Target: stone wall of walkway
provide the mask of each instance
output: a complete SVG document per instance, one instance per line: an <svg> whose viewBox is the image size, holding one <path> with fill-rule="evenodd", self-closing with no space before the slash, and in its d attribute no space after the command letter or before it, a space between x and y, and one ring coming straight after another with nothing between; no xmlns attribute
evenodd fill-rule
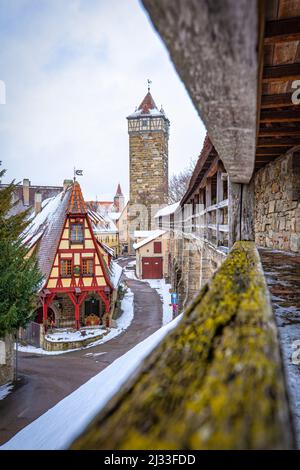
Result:
<svg viewBox="0 0 300 470"><path fill-rule="evenodd" d="M255 198L256 212L255 223L256 243L260 246L295 252L300 252L300 150L280 157L257 172L255 179Z"/></svg>

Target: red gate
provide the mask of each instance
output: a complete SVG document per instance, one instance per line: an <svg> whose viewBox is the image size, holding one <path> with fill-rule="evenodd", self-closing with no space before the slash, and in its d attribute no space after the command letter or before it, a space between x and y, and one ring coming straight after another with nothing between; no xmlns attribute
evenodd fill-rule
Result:
<svg viewBox="0 0 300 470"><path fill-rule="evenodd" d="M142 260L142 278L145 279L159 279L163 278L163 258L161 257L143 257Z"/></svg>

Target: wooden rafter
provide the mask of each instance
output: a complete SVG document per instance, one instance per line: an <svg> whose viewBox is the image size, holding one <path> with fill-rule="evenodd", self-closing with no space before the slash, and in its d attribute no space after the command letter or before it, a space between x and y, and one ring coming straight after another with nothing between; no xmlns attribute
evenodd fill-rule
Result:
<svg viewBox="0 0 300 470"><path fill-rule="evenodd" d="M300 63L294 63L292 64L279 65L269 66L264 66L263 72L262 83L275 82L280 82L299 79L300 73Z"/></svg>
<svg viewBox="0 0 300 470"><path fill-rule="evenodd" d="M283 42L295 41L300 40L300 17L296 17L290 18L270 21L266 22L264 44L273 44Z"/></svg>
<svg viewBox="0 0 300 470"><path fill-rule="evenodd" d="M267 95L263 95L261 101L261 109L275 108L279 107L283 107L294 106L293 102L292 101L292 93L282 93L284 94Z"/></svg>
<svg viewBox="0 0 300 470"><path fill-rule="evenodd" d="M299 105L295 105L294 107L290 107L285 109L265 109L261 111L260 117L260 121L261 123L270 122L296 122L300 121L300 109ZM297 131L298 131L299 134L299 128Z"/></svg>

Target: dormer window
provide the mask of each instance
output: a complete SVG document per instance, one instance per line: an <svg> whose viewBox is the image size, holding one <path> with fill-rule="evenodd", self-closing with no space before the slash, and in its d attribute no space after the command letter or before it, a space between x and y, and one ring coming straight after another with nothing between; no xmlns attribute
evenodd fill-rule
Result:
<svg viewBox="0 0 300 470"><path fill-rule="evenodd" d="M71 244L83 244L84 240L84 227L82 222L74 222L70 224L70 240Z"/></svg>

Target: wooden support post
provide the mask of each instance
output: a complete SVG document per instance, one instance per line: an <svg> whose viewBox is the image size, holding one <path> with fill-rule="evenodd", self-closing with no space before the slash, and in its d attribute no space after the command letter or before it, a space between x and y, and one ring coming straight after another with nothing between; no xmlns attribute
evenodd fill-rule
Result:
<svg viewBox="0 0 300 470"><path fill-rule="evenodd" d="M223 210L221 209L217 209L216 214L216 245L218 246L222 244L223 240L223 235L219 230L219 225L222 224L224 219L223 214ZM223 201L224 197L224 184L222 178L222 171L218 169L217 176L217 203Z"/></svg>
<svg viewBox="0 0 300 470"><path fill-rule="evenodd" d="M253 177L249 184L234 183L228 180L228 194L229 204L228 208L229 224L229 248L231 248L236 241L243 240L254 241L254 181Z"/></svg>
<svg viewBox="0 0 300 470"><path fill-rule="evenodd" d="M46 298L44 298L43 303L43 324L46 332L47 326L47 322L48 310L48 306Z"/></svg>
<svg viewBox="0 0 300 470"><path fill-rule="evenodd" d="M75 326L76 330L79 330L80 328L80 307L78 303L76 303L75 306Z"/></svg>
<svg viewBox="0 0 300 470"><path fill-rule="evenodd" d="M211 200L212 202L211 193L211 179L209 178L207 178L206 187L205 186L206 194L206 208L210 206L211 206ZM206 226L206 237L209 241L210 239L210 232L208 226L210 222L210 214L208 213L207 212L205 216L206 220L205 224Z"/></svg>

